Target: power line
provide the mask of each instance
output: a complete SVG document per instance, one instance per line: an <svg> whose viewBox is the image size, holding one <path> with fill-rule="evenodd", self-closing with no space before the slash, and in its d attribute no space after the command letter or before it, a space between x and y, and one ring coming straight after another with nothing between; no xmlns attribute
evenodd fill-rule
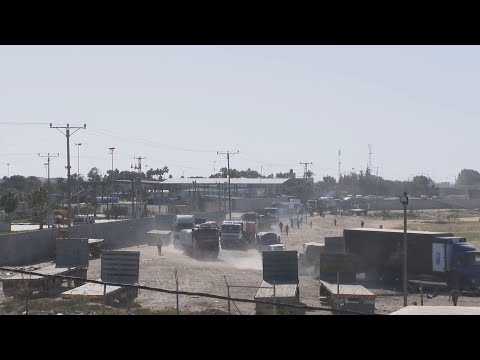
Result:
<svg viewBox="0 0 480 360"><path fill-rule="evenodd" d="M134 143L139 144L156 147L160 147L169 150L183 151L190 152L199 152L212 153L214 150L196 149L179 147L155 142L146 140L138 139L140 138L125 137L121 135L108 130L100 129L96 131L89 130L88 132L94 135L99 136L105 137L106 136L116 140L130 143Z"/></svg>
<svg viewBox="0 0 480 360"><path fill-rule="evenodd" d="M70 136L74 134L81 129L86 129L86 124L83 125L83 127L79 126L70 126L70 124L66 124L66 126L54 126L50 122L50 128L55 128L65 136L67 140L67 187L68 209L68 239L70 239L71 221L71 191L70 187L71 183L71 179L70 152ZM71 134L70 129L75 129ZM65 133L61 130L61 129L65 129Z"/></svg>
<svg viewBox="0 0 480 360"><path fill-rule="evenodd" d="M47 123L39 122L22 122L4 121L0 121L0 124L5 125L12 125L16 126L16 125L20 126L23 125L27 125L31 126L32 125L47 125L50 123L46 122Z"/></svg>

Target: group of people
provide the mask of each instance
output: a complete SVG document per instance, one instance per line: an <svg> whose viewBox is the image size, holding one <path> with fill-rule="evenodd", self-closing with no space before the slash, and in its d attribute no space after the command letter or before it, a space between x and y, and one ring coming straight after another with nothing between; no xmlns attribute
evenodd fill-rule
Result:
<svg viewBox="0 0 480 360"><path fill-rule="evenodd" d="M279 228L282 235L283 233L283 229L285 229L285 233L288 237L289 230L294 228L295 220L292 216L289 220L290 220L290 227L288 223L284 226L283 222L280 221L279 224ZM303 226L303 217L297 217L296 220L297 229L299 229L302 224ZM313 223L311 221L310 223L310 227L312 227Z"/></svg>

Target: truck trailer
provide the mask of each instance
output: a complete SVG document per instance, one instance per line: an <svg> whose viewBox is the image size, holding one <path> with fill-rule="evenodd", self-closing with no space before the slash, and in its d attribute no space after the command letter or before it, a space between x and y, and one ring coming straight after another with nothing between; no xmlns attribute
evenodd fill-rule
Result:
<svg viewBox="0 0 480 360"><path fill-rule="evenodd" d="M176 248L181 248L180 239L180 234L182 230L189 229L194 229L192 228L196 225L195 221L196 223L195 215L176 215L175 221L173 225L173 246Z"/></svg>
<svg viewBox="0 0 480 360"><path fill-rule="evenodd" d="M473 290L477 291L480 287L480 252L467 242L465 238L455 237L452 233L444 232L407 231L407 273L408 279L422 279L445 282L451 288L459 287L464 290ZM368 276L374 276L386 280L401 280L403 267L402 256L403 230L364 228L355 228L353 229L344 229L345 252L355 255L355 265L357 273L364 273Z"/></svg>

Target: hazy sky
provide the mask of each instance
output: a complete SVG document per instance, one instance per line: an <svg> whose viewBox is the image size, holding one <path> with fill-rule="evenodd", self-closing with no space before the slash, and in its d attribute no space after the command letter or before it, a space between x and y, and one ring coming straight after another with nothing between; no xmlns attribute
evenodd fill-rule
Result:
<svg viewBox="0 0 480 360"><path fill-rule="evenodd" d="M60 153L60 157L51 161L51 177L66 176L66 138L58 130L50 129L48 124L87 124L87 130L80 130L71 137L72 174L77 172L77 148L74 144L80 142L80 173L85 174L96 165L103 173L112 167L108 148L114 146L114 167L123 170L130 169L134 156L146 157L142 164L153 168L168 166L173 176L209 176L216 169L226 165L226 159L215 151L239 150L241 154L231 157L231 168L262 170L267 174L293 169L299 175L304 174L300 161L312 162L316 180L326 175L338 176L338 149L342 152L342 172L365 170L368 162L368 144L372 144L372 164L381 177L404 179L417 174L430 175L435 181L452 181L462 168L478 169L477 148L479 134L480 50L479 46L0 46L0 177L7 175L8 162L10 174L46 176L44 162L36 153Z"/></svg>

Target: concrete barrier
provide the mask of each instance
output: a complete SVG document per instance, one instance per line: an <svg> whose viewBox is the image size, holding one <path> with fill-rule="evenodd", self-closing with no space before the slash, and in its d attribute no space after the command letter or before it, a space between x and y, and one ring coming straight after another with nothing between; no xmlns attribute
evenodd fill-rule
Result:
<svg viewBox="0 0 480 360"><path fill-rule="evenodd" d="M174 214L166 214L153 217L130 220L124 220L101 223L89 224L82 224L71 227L71 236L77 238L100 238L104 239L104 249L115 249L130 246L145 244L149 243L146 233L151 230L165 227L168 229L170 223L173 224ZM55 238L57 229L48 229L17 233L0 236L0 266L10 266L27 265L43 261L54 260ZM210 213L195 213L197 217L215 221L220 224L225 218L225 212L212 212Z"/></svg>
<svg viewBox="0 0 480 360"><path fill-rule="evenodd" d="M26 265L46 260L45 261L53 259L54 249L55 244L54 239L54 233L52 229L19 233L14 233L7 235L0 236L0 266L9 266Z"/></svg>

